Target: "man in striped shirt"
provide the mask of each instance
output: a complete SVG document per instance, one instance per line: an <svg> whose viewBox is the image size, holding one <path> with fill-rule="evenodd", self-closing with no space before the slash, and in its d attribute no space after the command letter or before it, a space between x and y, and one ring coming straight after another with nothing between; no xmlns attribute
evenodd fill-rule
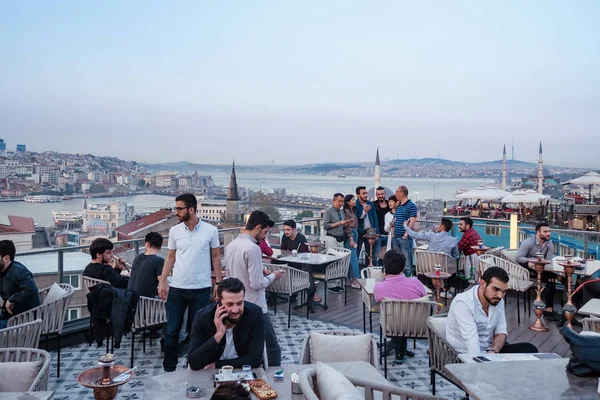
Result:
<svg viewBox="0 0 600 400"><path fill-rule="evenodd" d="M416 222L417 212L417 207L408 197L408 188L405 186L399 186L395 193L398 201L394 217L394 233L393 248L398 248L404 255L406 259L406 265L403 273L408 277L412 276L413 269L412 244L412 239L408 237L404 224L406 221L409 228L413 229Z"/></svg>

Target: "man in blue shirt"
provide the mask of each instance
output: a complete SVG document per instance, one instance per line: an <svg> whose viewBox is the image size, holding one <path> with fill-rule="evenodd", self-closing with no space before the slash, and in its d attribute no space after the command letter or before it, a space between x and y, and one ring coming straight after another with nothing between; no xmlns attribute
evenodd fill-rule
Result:
<svg viewBox="0 0 600 400"><path fill-rule="evenodd" d="M442 218L437 228L437 232L425 231L415 232L408 226L406 220L404 223L404 227L408 235L413 239L426 240L428 241L428 250L434 252L442 252L450 256L455 259L459 258L458 244L458 240L450 235L449 233L452 229L453 225L452 221L446 218Z"/></svg>
<svg viewBox="0 0 600 400"><path fill-rule="evenodd" d="M367 191L365 186L358 186L356 189L357 200L355 210L356 215L358 219L358 229L357 252L360 258L362 246L364 242L364 236L368 229L371 228L377 233L379 233L379 226L377 213L374 204L367 200ZM378 240L373 247L373 252L375 256L378 252L380 245ZM371 251L370 246L367 246L365 250L370 260L371 256L370 251ZM373 265L376 265L376 259L373 259Z"/></svg>
<svg viewBox="0 0 600 400"><path fill-rule="evenodd" d="M413 267L412 246L412 239L408 237L406 230L404 226L404 222L407 222L407 226L411 229L413 229L416 222L417 212L417 207L408 197L408 188L405 186L399 186L395 193L398 201L395 213L394 222L394 239L392 243L393 247L400 249L405 256L406 260L406 266L404 271L405 275L409 277L412 276Z"/></svg>

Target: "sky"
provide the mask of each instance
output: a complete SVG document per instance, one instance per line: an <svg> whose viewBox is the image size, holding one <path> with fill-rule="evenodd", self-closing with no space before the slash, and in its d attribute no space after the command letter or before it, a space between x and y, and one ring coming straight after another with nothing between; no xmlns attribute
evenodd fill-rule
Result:
<svg viewBox="0 0 600 400"><path fill-rule="evenodd" d="M379 145L381 159L434 157L473 162L500 159L504 143L510 158L513 139L516 159L536 162L540 139L544 149L544 161L553 165L600 168L600 14L600 3L594 0L418 1L195 1L21 1L0 1L0 136L13 151L16 143L26 143L28 150L95 154L145 162L191 161L196 163L227 164L233 159L240 164L293 164L370 161Z"/></svg>

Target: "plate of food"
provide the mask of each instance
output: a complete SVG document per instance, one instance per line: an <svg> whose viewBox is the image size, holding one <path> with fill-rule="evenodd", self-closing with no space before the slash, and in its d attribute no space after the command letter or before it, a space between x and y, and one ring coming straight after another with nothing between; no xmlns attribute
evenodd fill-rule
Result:
<svg viewBox="0 0 600 400"><path fill-rule="evenodd" d="M263 379L258 379L251 381L247 382L251 389L254 393L258 399L267 400L274 399L278 397L278 393Z"/></svg>

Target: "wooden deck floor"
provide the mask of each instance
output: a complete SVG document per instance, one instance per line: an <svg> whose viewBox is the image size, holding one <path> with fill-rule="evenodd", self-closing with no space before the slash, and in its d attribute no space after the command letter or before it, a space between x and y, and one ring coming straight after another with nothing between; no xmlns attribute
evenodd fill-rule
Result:
<svg viewBox="0 0 600 400"><path fill-rule="evenodd" d="M510 293L507 297L506 311L508 330L508 341L512 343L529 342L533 344L542 352L552 352L567 358L570 354L570 349L560 333L555 322L544 321L549 330L545 333L540 333L527 329L535 320L535 316L532 311L530 318L528 312L524 315L522 294L520 299L521 319L520 325L517 321L517 305L515 293ZM329 292L327 298L328 310L318 309L310 318L317 319L363 330L363 311L361 293L359 289L347 288L347 306L344 305L344 293L336 294ZM374 313L372 317L374 333L379 331L379 314ZM306 310L293 310L293 313L305 317ZM367 312L366 322L367 330L369 332L369 317ZM323 297L323 287L319 286L319 296ZM448 300L448 306L441 311L446 312L452 301ZM284 305L277 309L287 312ZM555 309L560 305L555 304ZM534 294L532 291L532 303Z"/></svg>

